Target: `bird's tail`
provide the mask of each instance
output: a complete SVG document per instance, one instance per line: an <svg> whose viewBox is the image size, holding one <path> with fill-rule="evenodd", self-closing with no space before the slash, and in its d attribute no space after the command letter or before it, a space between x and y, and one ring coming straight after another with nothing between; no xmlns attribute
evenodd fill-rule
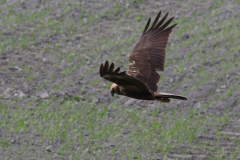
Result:
<svg viewBox="0 0 240 160"><path fill-rule="evenodd" d="M187 98L182 96L172 94L168 93L162 93L154 92L154 96L153 94L155 100L157 100L163 102L170 102L170 99L176 99L183 100L187 100Z"/></svg>

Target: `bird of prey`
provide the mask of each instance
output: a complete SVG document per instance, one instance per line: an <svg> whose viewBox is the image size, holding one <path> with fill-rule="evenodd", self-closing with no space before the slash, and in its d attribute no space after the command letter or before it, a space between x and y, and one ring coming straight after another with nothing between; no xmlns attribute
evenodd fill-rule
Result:
<svg viewBox="0 0 240 160"><path fill-rule="evenodd" d="M157 93L158 86L156 84L160 81L160 76L156 71L164 71L165 51L168 41L169 36L173 29L177 24L172 25L168 27L168 26L174 18L174 16L165 22L168 15L168 11L165 15L159 22L161 11L160 11L153 22L150 28L149 27L151 21L151 17L147 22L145 28L139 41L133 49L129 57L129 65L127 71L120 72L120 66L114 70L114 63L109 64L108 60L100 66L100 76L109 81L113 82L110 89L112 95L113 97L114 93L137 99L146 100L156 100L162 102L170 102L170 98L171 99L187 100L187 98L182 96L166 93Z"/></svg>

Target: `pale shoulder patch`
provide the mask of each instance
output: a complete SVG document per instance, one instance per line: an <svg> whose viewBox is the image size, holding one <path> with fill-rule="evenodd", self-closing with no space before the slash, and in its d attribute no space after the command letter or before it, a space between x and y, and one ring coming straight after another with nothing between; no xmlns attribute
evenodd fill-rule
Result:
<svg viewBox="0 0 240 160"><path fill-rule="evenodd" d="M161 92L158 94L167 95L173 95L175 94L165 93Z"/></svg>

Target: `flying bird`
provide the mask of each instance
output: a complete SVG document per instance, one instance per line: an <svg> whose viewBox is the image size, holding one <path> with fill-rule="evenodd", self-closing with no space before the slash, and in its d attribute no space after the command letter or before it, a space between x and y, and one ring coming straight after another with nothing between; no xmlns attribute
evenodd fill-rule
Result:
<svg viewBox="0 0 240 160"><path fill-rule="evenodd" d="M182 96L166 93L157 92L158 87L157 84L160 80L160 76L156 71L164 71L165 54L165 50L167 45L169 36L173 29L177 24L172 25L168 27L168 26L174 18L174 16L165 22L169 12L167 12L163 18L159 21L161 11L160 11L153 22L150 28L149 27L151 21L151 17L147 22L145 28L139 41L133 49L129 57L129 65L127 71L120 72L120 66L114 70L114 63L109 64L108 60L100 66L100 76L109 81L113 82L110 89L112 96L115 94L122 95L133 98L137 99L146 100L155 100L163 102L170 102L170 98L171 99L187 100L187 98Z"/></svg>

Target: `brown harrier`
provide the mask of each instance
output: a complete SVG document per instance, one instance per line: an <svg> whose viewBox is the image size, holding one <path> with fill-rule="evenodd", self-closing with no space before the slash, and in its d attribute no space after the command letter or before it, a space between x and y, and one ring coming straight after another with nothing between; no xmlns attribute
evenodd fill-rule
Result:
<svg viewBox="0 0 240 160"><path fill-rule="evenodd" d="M109 67L109 62L107 61L100 66L100 76L104 78L113 83L110 89L112 96L116 93L119 95L123 95L129 97L137 99L148 100L157 100L163 102L170 102L170 98L184 100L188 98L168 93L157 93L158 86L156 84L159 82L160 76L156 71L164 71L165 51L168 42L168 38L172 30L177 24L175 24L167 28L167 27L171 22L174 18L174 16L165 23L166 18L168 15L168 11L166 14L159 23L158 21L162 12L160 11L152 24L151 29L149 26L151 19L148 20L142 35L139 41L134 48L131 53L129 57L129 66L127 71L120 72L120 67L114 70L114 62Z"/></svg>

